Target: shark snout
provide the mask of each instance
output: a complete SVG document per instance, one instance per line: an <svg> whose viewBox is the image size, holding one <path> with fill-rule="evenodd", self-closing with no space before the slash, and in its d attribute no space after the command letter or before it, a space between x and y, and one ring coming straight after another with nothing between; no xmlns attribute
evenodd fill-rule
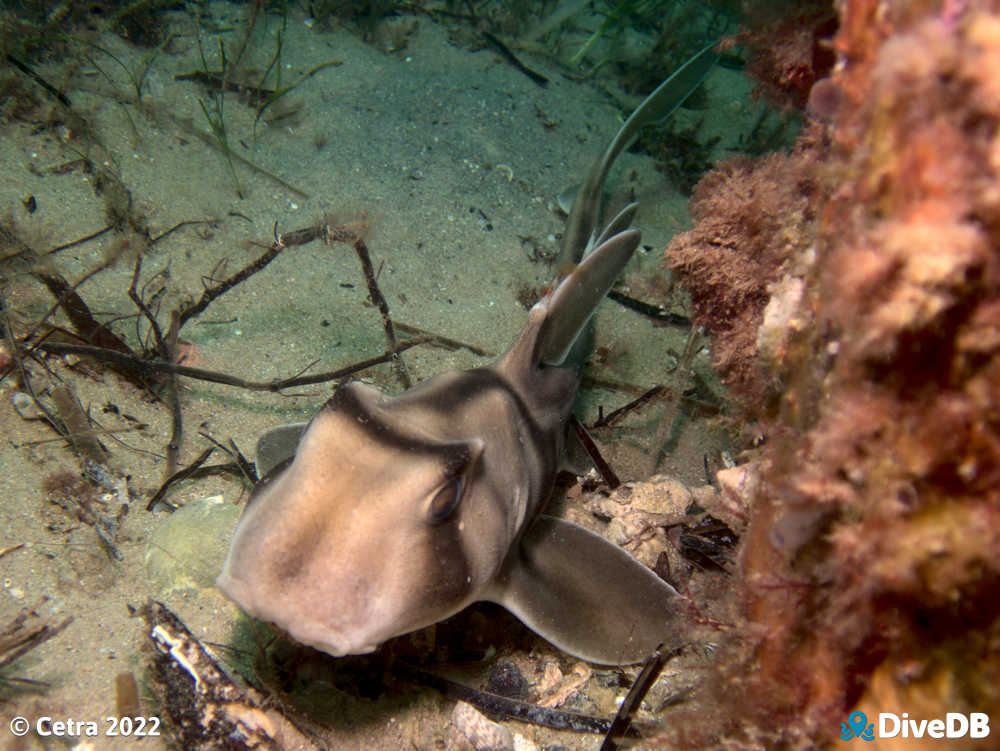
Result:
<svg viewBox="0 0 1000 751"><path fill-rule="evenodd" d="M271 624L295 640L335 656L373 652L380 641L372 639L363 629L352 628L345 623L338 623L320 603L312 603L299 598L289 598L261 591L250 582L232 574L226 568L215 581L222 592L245 612L253 617Z"/></svg>
<svg viewBox="0 0 1000 751"><path fill-rule="evenodd" d="M354 639L347 633L341 631L327 624L315 622L297 623L288 633L291 637L297 641L334 656L339 656L370 653L376 649L378 643L370 643L369 639L359 638L357 633Z"/></svg>

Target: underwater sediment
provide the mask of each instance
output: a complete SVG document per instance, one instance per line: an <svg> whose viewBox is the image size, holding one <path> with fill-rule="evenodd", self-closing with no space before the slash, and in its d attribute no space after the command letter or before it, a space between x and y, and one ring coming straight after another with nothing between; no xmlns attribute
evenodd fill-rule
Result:
<svg viewBox="0 0 1000 751"><path fill-rule="evenodd" d="M695 227L671 241L665 257L690 291L697 321L712 334L715 363L751 418L759 421L769 439L748 471L746 497L750 518L741 559L746 626L718 688L725 725L711 730L747 747L804 747L836 740L850 711L944 718L947 712L986 712L1000 722L1000 296L1000 3L991 0L899 2L848 0L836 4L839 23L831 41L836 63L817 72L807 101L811 119L791 154L726 162L702 180L693 200ZM868 748L893 743L877 738Z"/></svg>

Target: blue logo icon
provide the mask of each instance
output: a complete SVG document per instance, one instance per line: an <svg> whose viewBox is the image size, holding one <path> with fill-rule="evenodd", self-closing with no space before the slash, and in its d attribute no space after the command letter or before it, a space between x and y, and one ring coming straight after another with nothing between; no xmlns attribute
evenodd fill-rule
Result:
<svg viewBox="0 0 1000 751"><path fill-rule="evenodd" d="M866 715L860 711L854 711L849 716L846 723L841 723L841 739L845 740L849 740L855 737L860 738L866 741L870 741L874 739L874 724L868 724Z"/></svg>

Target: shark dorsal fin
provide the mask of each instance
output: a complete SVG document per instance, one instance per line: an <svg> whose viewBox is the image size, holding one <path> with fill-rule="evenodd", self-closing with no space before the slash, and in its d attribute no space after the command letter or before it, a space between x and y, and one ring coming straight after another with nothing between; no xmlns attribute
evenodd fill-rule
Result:
<svg viewBox="0 0 1000 751"><path fill-rule="evenodd" d="M595 249L603 244L613 236L625 231L631 226L639 206L638 202L632 202L625 206L607 225L594 243Z"/></svg>
<svg viewBox="0 0 1000 751"><path fill-rule="evenodd" d="M548 365L563 365L577 338L602 300L610 289L631 257L640 240L641 234L636 230L625 230L612 236L598 246L561 281L556 288L543 303L547 308L547 314L539 332L535 360Z"/></svg>

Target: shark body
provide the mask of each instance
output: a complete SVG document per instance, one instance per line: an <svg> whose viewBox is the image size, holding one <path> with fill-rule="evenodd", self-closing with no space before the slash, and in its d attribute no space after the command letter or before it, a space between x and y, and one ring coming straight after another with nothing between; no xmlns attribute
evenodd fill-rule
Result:
<svg viewBox="0 0 1000 751"><path fill-rule="evenodd" d="M599 163L602 176L587 187L588 212L575 224L576 254L583 257L530 312L524 328L508 352L489 367L443 373L392 397L357 382L342 385L309 423L281 426L264 435L258 445L258 467L264 477L254 490L236 530L217 585L250 615L276 624L295 639L333 655L368 653L387 639L433 624L480 600L499 602L538 634L569 654L600 664L627 664L643 660L661 643L677 639L678 593L668 584L616 545L575 524L543 515L565 447L567 426L580 375L569 356L592 314L631 257L641 235L629 226L635 206L624 209L595 241L591 237L605 174L623 139L617 137ZM706 72L712 61L705 51L694 59Z"/></svg>
<svg viewBox="0 0 1000 751"><path fill-rule="evenodd" d="M545 354L565 348L564 316L589 317L577 298L600 301L639 241L638 231L628 230L606 241L548 297L531 310L527 324L510 350L491 367L443 373L393 397L355 381L341 387L306 427L289 426L262 440L257 459L267 473L254 491L239 524L218 584L244 611L281 627L297 640L334 655L369 652L384 640L442 620L477 600L498 601L544 638L570 653L598 663L638 662L668 636L676 592L635 559L603 538L570 522L539 516L555 482L578 378L575 369L545 365ZM301 433L292 458L282 458L283 448Z"/></svg>

